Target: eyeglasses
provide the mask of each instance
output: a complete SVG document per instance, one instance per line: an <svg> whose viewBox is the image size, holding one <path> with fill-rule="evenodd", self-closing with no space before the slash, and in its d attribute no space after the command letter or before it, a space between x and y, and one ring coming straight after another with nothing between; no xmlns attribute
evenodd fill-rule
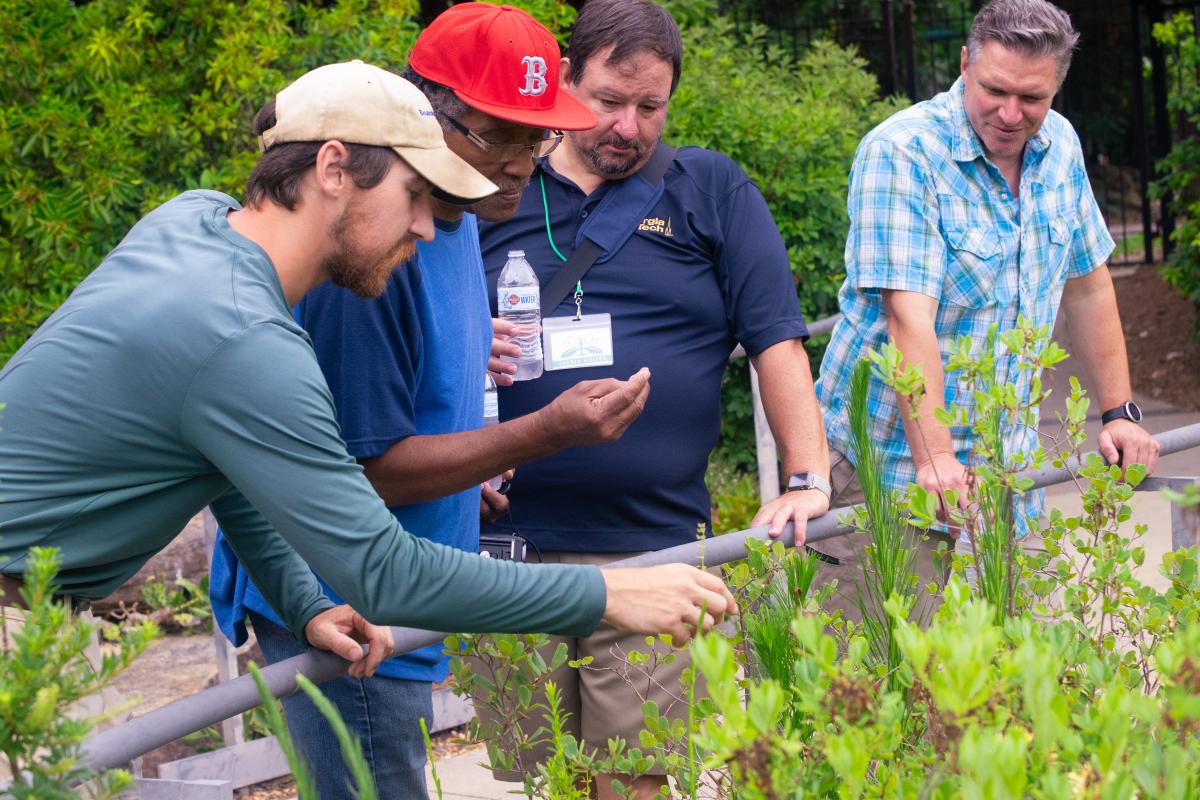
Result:
<svg viewBox="0 0 1200 800"><path fill-rule="evenodd" d="M534 160L541 159L553 151L563 139L564 134L560 131L548 131L543 139L533 145L510 143L494 143L488 141L453 117L444 113L439 112L452 126L477 147L499 162L507 162L530 154Z"/></svg>

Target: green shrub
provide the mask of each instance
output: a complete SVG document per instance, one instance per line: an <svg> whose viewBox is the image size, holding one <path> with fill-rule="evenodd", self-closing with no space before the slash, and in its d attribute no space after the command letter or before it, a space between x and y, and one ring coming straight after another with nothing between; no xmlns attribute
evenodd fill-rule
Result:
<svg viewBox="0 0 1200 800"><path fill-rule="evenodd" d="M827 42L818 42L797 62L781 49L765 45L763 27L739 37L728 20L717 16L709 25L684 29L684 72L671 106L666 137L677 145L700 145L728 155L744 169L763 193L786 242L803 312L813 319L836 311L836 294L844 275L843 253L848 224L846 197L849 171L855 150L862 136L899 107L899 101L880 100L877 80L865 70L865 62L852 51Z"/></svg>
<svg viewBox="0 0 1200 800"><path fill-rule="evenodd" d="M248 130L253 114L279 88L305 71L326 62L359 58L395 68L401 67L416 34L417 0L344 0L332 4L278 0L215 4L198 0L97 0L82 5L62 0L5 0L0 11L0 71L6 78L0 85L0 262L0 366L145 212L183 190L208 187L239 195L258 150Z"/></svg>
<svg viewBox="0 0 1200 800"><path fill-rule="evenodd" d="M644 706L646 726L637 739L641 755L665 767L691 798L1013 798L1196 798L1200 791L1200 570L1195 549L1166 553L1160 568L1169 585L1161 590L1142 583L1134 572L1145 561L1144 525L1128 530L1134 486L1146 473L1139 465L1106 465L1095 452L1076 461L1086 440L1087 398L1073 379L1063 428L1033 455L1008 455L995 445L998 434L1028 420L1031 405L1012 401L1009 388L991 380L994 346L1007 349L1023 370L1036 371L1064 357L1047 332L1022 323L973 352L959 342L948 368L965 372L975 392L977 413L969 421L979 445L969 462L977 509L952 512L951 523L971 532L972 554L956 558L942 606L925 626L904 559L911 544L894 532L898 524L933 525L936 496L918 487L870 499L868 511L854 518L870 554L858 585L882 613L859 625L823 610L837 586L810 591L817 563L801 551L752 542L745 562L726 569L742 610L738 632L703 635L691 646L696 668L706 678L708 697L695 697L690 678L678 691L689 703L688 725L665 726L652 702ZM1071 467L1084 512L1070 517L1054 509L1040 527L1044 549L1024 548L1016 541L1010 513L997 505L1031 488L1017 471L1050 463ZM924 379L891 350L873 355L871 369L900 394L919 403ZM606 756L589 750L604 743L578 743L588 758L557 752L588 773L613 772L626 745L613 741ZM527 677L510 666L531 664L525 653L493 647L492 671L536 686L545 676L536 670ZM938 416L940 424L959 424L965 417L954 408ZM554 798L538 783L525 788L531 797ZM1041 400L1042 388L1035 378L1031 403ZM874 458L871 448L859 448L859 458ZM861 398L866 366L857 374Z"/></svg>
<svg viewBox="0 0 1200 800"><path fill-rule="evenodd" d="M89 798L113 797L132 784L132 778L122 769L101 774L81 766L81 745L87 734L99 720L83 718L74 704L104 688L141 653L157 632L151 622L127 629L96 669L83 658L92 640L95 627L80 620L61 599L53 597L59 561L56 549L32 548L29 554L22 595L29 610L18 632L0 622L0 757L14 781L5 791L16 800L65 800L79 796L79 784L87 781Z"/></svg>
<svg viewBox="0 0 1200 800"><path fill-rule="evenodd" d="M1200 337L1200 138L1196 135L1200 127L1200 82L1196 79L1200 66L1200 44L1197 40L1192 15L1181 12L1169 21L1154 26L1153 35L1173 56L1170 72L1171 78L1168 106L1182 121L1188 133L1177 140L1168 154L1157 166L1160 176L1151 189L1158 198L1170 197L1170 202L1164 212L1176 215L1177 226L1172 234L1173 252L1159 270L1166 282L1194 304L1197 310L1195 336Z"/></svg>
<svg viewBox="0 0 1200 800"><path fill-rule="evenodd" d="M859 141L869 130L901 106L900 100L880 100L878 83L854 51L819 41L797 62L782 48L767 45L761 25L744 35L737 34L728 20L710 15L708 24L686 24L703 18L695 1L674 3L683 22L684 64L680 84L672 100L665 137L675 145L698 145L721 152L736 161L761 189L786 243L802 311L810 321L837 312L836 294L845 275L843 253L849 223L846 208L849 169ZM745 362L732 363L722 388L723 429L717 456L748 471L754 469L754 441L748 372ZM814 374L819 363L822 349L810 346Z"/></svg>

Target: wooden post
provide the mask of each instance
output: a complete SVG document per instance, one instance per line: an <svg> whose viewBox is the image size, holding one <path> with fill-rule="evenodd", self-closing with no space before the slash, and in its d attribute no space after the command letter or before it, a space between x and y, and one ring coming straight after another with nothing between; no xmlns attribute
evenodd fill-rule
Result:
<svg viewBox="0 0 1200 800"><path fill-rule="evenodd" d="M757 372L751 362L750 370L758 471L761 503L764 504L780 496L780 487L778 469L778 459L775 441L769 426L761 400Z"/></svg>
<svg viewBox="0 0 1200 800"><path fill-rule="evenodd" d="M214 622L213 638L218 674L218 681L222 683L237 677L239 673L236 649ZM245 742L243 716L239 714L223 721L221 727L223 741L227 747ZM203 522L206 544L210 557L215 544L218 526L210 509L206 507L203 512Z"/></svg>

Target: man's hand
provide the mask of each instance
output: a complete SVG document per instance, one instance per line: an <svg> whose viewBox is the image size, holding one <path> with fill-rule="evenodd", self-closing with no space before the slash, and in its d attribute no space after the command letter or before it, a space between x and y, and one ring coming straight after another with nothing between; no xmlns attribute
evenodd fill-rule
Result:
<svg viewBox="0 0 1200 800"><path fill-rule="evenodd" d="M481 488L480 513L481 521L488 523L494 522L505 515L509 508L509 501L506 495L497 490L490 487L487 483L482 483ZM512 480L516 470L509 470L501 474L502 483L500 488L506 491L505 484Z"/></svg>
<svg viewBox="0 0 1200 800"><path fill-rule="evenodd" d="M352 663L347 673L356 678L368 677L374 674L380 664L391 652L394 642L389 626L374 626L348 605L339 605L322 612L310 620L305 627L305 634L312 647L331 651ZM365 657L360 642L366 642L371 647Z"/></svg>
<svg viewBox="0 0 1200 800"><path fill-rule="evenodd" d="M681 563L655 567L602 570L608 592L603 620L614 626L630 632L655 635L669 633L677 646L684 644L693 636L698 628L707 631L721 622L725 615L737 613L736 601L719 577Z"/></svg>
<svg viewBox="0 0 1200 800"><path fill-rule="evenodd" d="M1138 424L1126 419L1117 419L1105 425L1098 438L1100 453L1109 464L1121 464L1123 468L1135 463L1145 465L1148 474L1152 474L1156 468L1160 449L1158 442L1144 429Z"/></svg>
<svg viewBox="0 0 1200 800"><path fill-rule="evenodd" d="M521 347L509 341L509 337L516 333L516 325L506 320L492 318L493 337L490 355L487 368L497 386L511 386L514 382L513 376L517 370L517 364L502 360L501 356L508 356L514 358L521 356Z"/></svg>
<svg viewBox="0 0 1200 800"><path fill-rule="evenodd" d="M821 491L817 489L785 492L775 499L761 507L751 522L751 527L769 524L769 535L773 538L780 536L787 522L794 521L795 533L795 545L800 546L805 542L806 524L808 520L826 513L829 508L829 498Z"/></svg>
<svg viewBox="0 0 1200 800"><path fill-rule="evenodd" d="M650 389L649 385L650 371L643 368L626 380L608 379L583 381L565 391L538 413L546 430L547 440L564 447L610 442L617 440L643 411Z"/></svg>
<svg viewBox="0 0 1200 800"><path fill-rule="evenodd" d="M931 459L917 466L915 482L924 489L937 495L939 500L938 518L946 521L948 509L944 492L950 490L958 490L957 506L965 510L972 504L967 481L967 467L952 453L935 453ZM955 526L949 530L956 538L959 532Z"/></svg>

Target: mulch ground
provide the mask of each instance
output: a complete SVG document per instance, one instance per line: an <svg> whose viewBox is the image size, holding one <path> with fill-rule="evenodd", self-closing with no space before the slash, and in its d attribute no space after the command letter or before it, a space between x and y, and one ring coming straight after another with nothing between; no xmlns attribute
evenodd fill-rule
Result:
<svg viewBox="0 0 1200 800"><path fill-rule="evenodd" d="M1122 274L1114 280L1126 341L1132 384L1135 390L1187 410L1200 411L1200 346L1192 339L1196 316L1194 306L1161 281L1154 266L1146 265Z"/></svg>

